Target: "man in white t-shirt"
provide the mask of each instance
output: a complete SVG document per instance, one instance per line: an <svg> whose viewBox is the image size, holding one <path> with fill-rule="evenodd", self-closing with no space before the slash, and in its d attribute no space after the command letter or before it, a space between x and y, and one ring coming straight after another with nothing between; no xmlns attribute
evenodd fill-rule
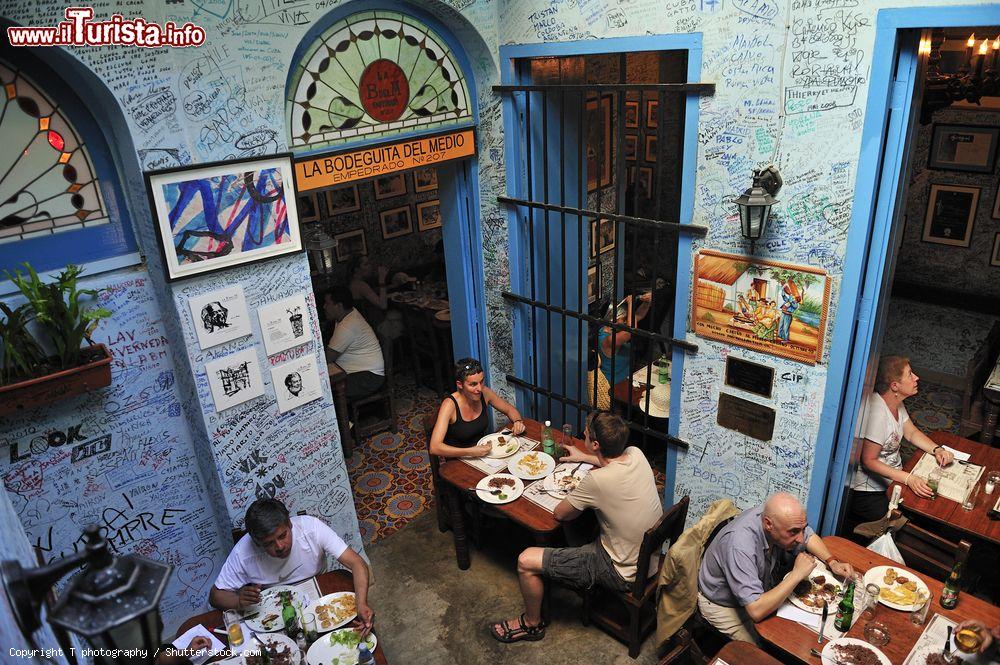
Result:
<svg viewBox="0 0 1000 665"><path fill-rule="evenodd" d="M349 401L372 394L382 386L385 380L385 368L381 347L377 336L369 324L355 307L353 297L348 287L335 287L324 294L324 312L327 318L337 321L336 327L327 347L327 361L336 363L347 373L346 382L346 396Z"/></svg>
<svg viewBox="0 0 1000 665"><path fill-rule="evenodd" d="M649 561L637 561L644 534L662 516L662 505L651 468L642 451L635 447L625 447L630 429L621 418L608 412L596 412L589 417L584 433L585 446L595 454L589 455L572 446L560 461L586 462L595 466L554 510L555 519L562 521L573 520L589 507L595 511L601 534L596 541L582 547L550 548L531 547L523 551L518 560L519 582L526 609L520 617L492 624L490 634L500 642L543 639L546 630L540 612L544 586L543 577L553 578L571 586L589 588L597 584L614 591L625 592L638 575L647 576L656 572Z"/></svg>
<svg viewBox="0 0 1000 665"><path fill-rule="evenodd" d="M251 504L245 518L247 533L236 544L224 564L209 594L209 604L220 609L242 609L260 601L262 588L278 584L290 584L318 575L326 570L328 556L335 558L352 572L354 582L358 615L366 632L372 628L374 613L367 603L369 571L365 561L345 543L337 533L319 519L304 515L291 517L283 503L275 499L258 499Z"/></svg>

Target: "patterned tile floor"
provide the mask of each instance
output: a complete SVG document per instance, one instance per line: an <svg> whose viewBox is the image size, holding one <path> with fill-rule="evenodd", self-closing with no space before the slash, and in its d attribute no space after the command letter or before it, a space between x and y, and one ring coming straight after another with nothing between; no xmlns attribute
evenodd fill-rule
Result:
<svg viewBox="0 0 1000 665"><path fill-rule="evenodd" d="M432 390L415 384L411 375L401 372L396 381L396 405L399 429L395 434L389 431L376 434L359 442L348 464L362 538L365 544L373 543L397 531L423 512L434 509L431 477L422 422L426 415L435 414L440 402ZM657 485L662 493L664 481L662 468L663 456L653 457L654 471Z"/></svg>

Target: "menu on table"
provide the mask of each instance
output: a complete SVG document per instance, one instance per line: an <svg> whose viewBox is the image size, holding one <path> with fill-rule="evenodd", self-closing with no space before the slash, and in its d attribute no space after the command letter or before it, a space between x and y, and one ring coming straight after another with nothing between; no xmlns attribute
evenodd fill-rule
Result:
<svg viewBox="0 0 1000 665"><path fill-rule="evenodd" d="M926 479L933 470L940 469L941 473L937 494L960 503L964 501L980 478L984 470L982 466L970 463L963 464L956 461L946 467L939 467L934 456L925 452L913 469L912 473L917 476Z"/></svg>

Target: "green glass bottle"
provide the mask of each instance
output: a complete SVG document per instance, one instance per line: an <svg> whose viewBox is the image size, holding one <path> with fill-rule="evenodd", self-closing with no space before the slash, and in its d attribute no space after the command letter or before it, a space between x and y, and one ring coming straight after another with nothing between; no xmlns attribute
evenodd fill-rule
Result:
<svg viewBox="0 0 1000 665"><path fill-rule="evenodd" d="M854 609L853 598L854 600L855 583L853 579L848 581L844 596L838 605L834 622L834 626L838 631L845 632L849 630L852 623Z"/></svg>
<svg viewBox="0 0 1000 665"><path fill-rule="evenodd" d="M298 629L297 613L291 602L291 593L287 592L282 592L281 596L282 600L282 617L284 625L284 631L290 638L295 639Z"/></svg>
<svg viewBox="0 0 1000 665"><path fill-rule="evenodd" d="M961 568L961 562L956 562L946 582L941 594L939 602L942 607L946 609L954 609L957 605L960 588Z"/></svg>

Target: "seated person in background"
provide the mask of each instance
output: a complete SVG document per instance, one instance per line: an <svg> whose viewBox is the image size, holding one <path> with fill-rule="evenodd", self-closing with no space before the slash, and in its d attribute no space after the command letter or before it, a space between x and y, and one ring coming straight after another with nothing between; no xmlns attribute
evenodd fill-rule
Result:
<svg viewBox="0 0 1000 665"><path fill-rule="evenodd" d="M347 287L335 287L324 294L324 312L327 317L336 320L337 324L327 346L326 355L327 361L336 363L347 373L346 382L346 398L352 400L369 395L380 389L385 380L385 370L382 352L378 337L364 318L355 308L353 298Z"/></svg>
<svg viewBox="0 0 1000 665"><path fill-rule="evenodd" d="M305 515L290 517L287 509L282 502L275 499L257 499L248 508L245 520L247 532L236 544L224 564L209 594L209 604L218 609L243 609L260 601L262 588L272 585L294 583L317 575L326 571L327 555L332 556L352 572L354 583L358 616L362 623L362 630L366 632L372 628L374 613L367 603L369 568L361 557L343 542L340 536L319 519Z"/></svg>
<svg viewBox="0 0 1000 665"><path fill-rule="evenodd" d="M820 537L807 525L805 510L795 497L786 493L779 493L770 497L764 505L744 511L720 531L704 552L698 576L698 607L703 617L720 631L734 639L754 643L758 642L754 623L761 621L776 611L798 584L812 573L817 559L822 560L835 575L842 577L853 575L853 568L848 564L837 561L830 553ZM790 564L792 569L785 579L781 579Z"/></svg>
<svg viewBox="0 0 1000 665"><path fill-rule="evenodd" d="M442 401L431 436L430 453L442 457L483 457L491 451L490 444L476 445L489 430L489 415L487 407L491 406L507 416L511 423L511 429L514 435L520 435L525 429L521 416L517 409L484 385L484 370L478 360L466 358L456 362L455 373L457 390Z"/></svg>
<svg viewBox="0 0 1000 665"><path fill-rule="evenodd" d="M613 390L614 385L629 378L631 374L631 333L624 331L613 332L611 327L603 326L598 333L598 349L600 360L600 369L609 384L609 390ZM650 309L651 293L646 293L639 296L639 304L632 317L631 296L617 305L611 304L606 319L614 318L617 323L635 326L646 316Z"/></svg>
<svg viewBox="0 0 1000 665"><path fill-rule="evenodd" d="M866 397L861 422L863 442L860 459L849 492L849 509L845 527L850 534L858 523L880 520L887 515L889 501L885 491L893 480L904 484L920 497L929 498L934 495L924 479L902 470L900 448L903 437L919 449L932 454L941 466L950 465L954 458L953 454L934 442L917 428L910 419L902 401L918 393L918 377L912 371L908 359L902 356L887 356L880 359L873 392Z"/></svg>
<svg viewBox="0 0 1000 665"><path fill-rule="evenodd" d="M384 318L388 305L386 286L389 269L385 266L380 265L376 266L375 261L368 255L354 257L350 262L348 271L350 276L349 288L352 296L365 317L374 326L380 324Z"/></svg>
<svg viewBox="0 0 1000 665"><path fill-rule="evenodd" d="M584 433L585 446L592 455L571 446L562 461L591 463L594 467L555 508L554 517L561 521L573 520L588 508L594 509L600 528L600 538L589 545L573 548L527 548L518 557L518 573L525 611L519 617L492 624L490 634L500 642L543 639L545 631L540 612L544 588L543 576L580 588L590 588L597 584L614 591L625 592L638 575L648 576L657 571L651 566L655 561L637 561L644 534L662 516L662 505L651 468L643 453L636 447L625 447L629 432L628 426L620 417L600 410L589 415Z"/></svg>

